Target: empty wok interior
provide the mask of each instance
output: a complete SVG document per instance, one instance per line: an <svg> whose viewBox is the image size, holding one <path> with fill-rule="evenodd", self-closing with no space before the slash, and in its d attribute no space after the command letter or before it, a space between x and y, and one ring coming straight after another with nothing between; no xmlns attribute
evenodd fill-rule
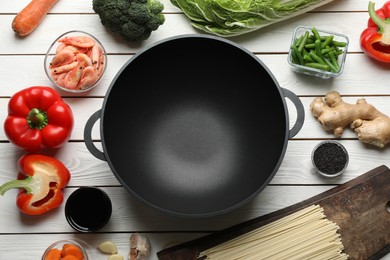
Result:
<svg viewBox="0 0 390 260"><path fill-rule="evenodd" d="M285 104L279 88L272 77L259 60L240 48L225 41L204 37L183 37L160 43L138 54L127 63L112 84L103 105L102 120L102 141L107 160L114 174L128 191L147 204L165 211L182 215L207 215L228 211L245 203L263 189L273 176L282 160L287 139L288 121Z"/></svg>

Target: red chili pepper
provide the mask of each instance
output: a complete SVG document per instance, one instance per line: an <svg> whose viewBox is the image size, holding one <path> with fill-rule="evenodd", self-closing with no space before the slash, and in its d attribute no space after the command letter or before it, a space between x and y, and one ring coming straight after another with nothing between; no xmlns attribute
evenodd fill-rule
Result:
<svg viewBox="0 0 390 260"><path fill-rule="evenodd" d="M368 7L368 12L370 16L368 23L368 27L361 33L360 40L360 44L361 48L366 54L372 58L383 62L390 63L390 1L386 2L381 8L375 11L375 3L370 1Z"/></svg>
<svg viewBox="0 0 390 260"><path fill-rule="evenodd" d="M58 148L68 141L70 137L74 122L72 110L63 100L59 94L52 88L44 86L33 86L20 91L13 95L10 100L8 106L8 116L5 121L4 126L5 133L10 141L14 144L28 152L37 152L47 147L54 148Z"/></svg>
<svg viewBox="0 0 390 260"><path fill-rule="evenodd" d="M49 156L37 154L29 154L21 157L18 162L19 170L18 179L10 181L0 186L0 195L4 195L5 192L13 188L20 188L16 203L20 211L29 215L40 215L61 205L63 201L63 195L62 190L68 183L70 179L70 172L61 162L54 158Z"/></svg>

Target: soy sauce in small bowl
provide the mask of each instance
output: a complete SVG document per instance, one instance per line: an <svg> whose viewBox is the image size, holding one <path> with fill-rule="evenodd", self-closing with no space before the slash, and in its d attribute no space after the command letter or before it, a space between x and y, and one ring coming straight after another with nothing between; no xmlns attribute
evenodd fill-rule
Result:
<svg viewBox="0 0 390 260"><path fill-rule="evenodd" d="M77 231L82 232L94 232L99 230L105 226L109 220L111 216L112 210L112 206L111 201L109 197L106 192L99 188L93 187L81 187L72 193L69 197L66 202L65 209L65 215L68 222L71 227Z"/></svg>

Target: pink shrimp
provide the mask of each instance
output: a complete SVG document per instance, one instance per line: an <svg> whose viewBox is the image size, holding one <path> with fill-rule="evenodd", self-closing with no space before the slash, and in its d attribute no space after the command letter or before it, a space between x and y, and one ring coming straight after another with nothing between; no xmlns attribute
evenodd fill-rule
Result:
<svg viewBox="0 0 390 260"><path fill-rule="evenodd" d="M89 67L93 68L91 59L85 54L81 53L80 53L76 55L76 59L77 65L72 70L68 72L64 80L64 87L70 89L75 89L79 83L81 79L85 69Z"/></svg>
<svg viewBox="0 0 390 260"><path fill-rule="evenodd" d="M100 57L100 61L98 66L97 69L97 74L99 78L102 74L105 67L105 56L102 54Z"/></svg>
<svg viewBox="0 0 390 260"><path fill-rule="evenodd" d="M100 60L102 53L102 48L101 50L100 46L96 45L92 48L91 55L92 62L96 69L97 66L99 66Z"/></svg>
<svg viewBox="0 0 390 260"><path fill-rule="evenodd" d="M80 53L76 55L76 59L78 63L79 66L83 67L92 66L92 62L91 58L87 55L83 53Z"/></svg>
<svg viewBox="0 0 390 260"><path fill-rule="evenodd" d="M98 76L102 76L101 75L105 66L105 56L103 55L103 51L100 46L96 45L92 48L92 50L91 57L93 65L97 72Z"/></svg>
<svg viewBox="0 0 390 260"><path fill-rule="evenodd" d="M70 37L65 37L59 40L59 42L69 45L82 48L91 48L95 45L95 41L91 37L85 36L68 36Z"/></svg>
<svg viewBox="0 0 390 260"><path fill-rule="evenodd" d="M64 80L67 73L60 73L62 74L55 75L53 78L58 85L64 87Z"/></svg>
<svg viewBox="0 0 390 260"><path fill-rule="evenodd" d="M56 49L56 54L63 50L66 46L65 44L59 44L57 48Z"/></svg>
<svg viewBox="0 0 390 260"><path fill-rule="evenodd" d="M84 48L71 45L66 45L68 44L60 43L56 49L56 54L62 51L67 49L68 50L72 51L75 55L79 53L88 53L93 48Z"/></svg>
<svg viewBox="0 0 390 260"><path fill-rule="evenodd" d="M75 89L79 83L83 71L83 67L77 66L67 73L64 79L64 87L70 89Z"/></svg>
<svg viewBox="0 0 390 260"><path fill-rule="evenodd" d="M58 67L63 65L72 63L74 60L74 55L72 51L67 49L64 49L59 52L58 52L50 63L50 68L53 68Z"/></svg>
<svg viewBox="0 0 390 260"><path fill-rule="evenodd" d="M69 64L66 64L52 69L52 72L55 74L59 74L70 71L71 70L77 66L78 64L78 62L76 61L73 62Z"/></svg>
<svg viewBox="0 0 390 260"><path fill-rule="evenodd" d="M81 79L79 84L77 87L80 89L85 89L91 86L97 81L98 77L96 71L93 67L94 66L87 66L83 71Z"/></svg>

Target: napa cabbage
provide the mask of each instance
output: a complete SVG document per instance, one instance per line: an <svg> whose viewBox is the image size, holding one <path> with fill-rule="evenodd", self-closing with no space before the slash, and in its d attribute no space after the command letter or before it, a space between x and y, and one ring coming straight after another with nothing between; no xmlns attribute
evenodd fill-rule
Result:
<svg viewBox="0 0 390 260"><path fill-rule="evenodd" d="M223 37L229 37L239 35L253 31L263 27L307 12L333 1L334 0L171 0L171 3L183 11L184 14L190 19L192 26L208 33L214 34Z"/></svg>

